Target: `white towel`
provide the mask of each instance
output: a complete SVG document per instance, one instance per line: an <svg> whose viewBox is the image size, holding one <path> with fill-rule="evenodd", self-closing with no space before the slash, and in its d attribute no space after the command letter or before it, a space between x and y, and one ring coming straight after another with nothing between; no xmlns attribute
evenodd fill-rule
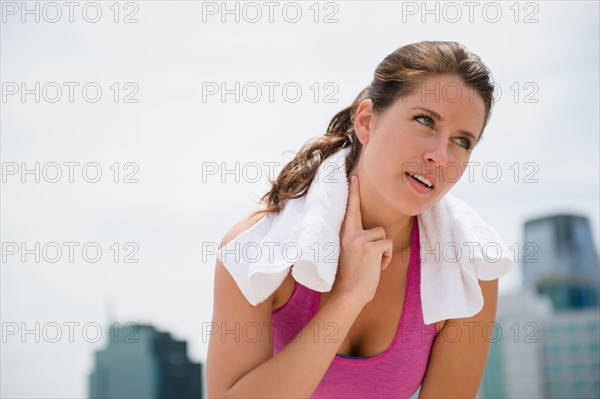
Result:
<svg viewBox="0 0 600 399"><path fill-rule="evenodd" d="M323 160L306 194L299 198L289 200L277 216L271 213L219 249L217 255L250 303L255 306L265 300L280 286L292 266L292 275L296 281L311 289L322 292L331 291L339 261L341 227L345 216L349 188L344 163L350 148L344 148ZM513 261L506 245L496 231L482 219L474 210L451 194L447 193L440 201L417 216L420 237L421 279L420 290L424 323L428 324L443 320L473 316L482 309L484 300L477 280L492 280L507 274L513 268Z"/></svg>

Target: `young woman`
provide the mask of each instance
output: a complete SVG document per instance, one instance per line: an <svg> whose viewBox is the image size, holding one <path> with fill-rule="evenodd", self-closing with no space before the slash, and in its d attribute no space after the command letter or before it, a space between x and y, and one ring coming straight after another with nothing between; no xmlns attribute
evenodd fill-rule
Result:
<svg viewBox="0 0 600 399"><path fill-rule="evenodd" d="M490 343L482 329L495 320L498 280L479 281L484 299L483 309L473 317L441 321L425 326L421 313L418 227L416 216L440 201L462 175L475 146L481 139L492 109L493 87L489 71L480 58L455 42L421 42L402 47L387 56L376 68L373 81L357 97L352 105L335 115L325 135L305 146L283 170L263 198L267 206L233 226L222 240L225 244L259 221L266 212L277 212L284 207L287 200L304 194L322 161L342 148L352 148L345 162L350 188L346 214L340 233L340 255L337 274L331 292L316 292L296 282L290 273L270 298L255 306L249 304L221 262L217 260L215 275L213 321L225 334L211 335L207 359L207 389L209 397L297 398L304 397L410 397L421 386L419 397L475 397L484 370ZM264 328L256 340L239 339L234 332L250 324ZM287 336L277 329L296 319L301 328L297 335Z"/></svg>

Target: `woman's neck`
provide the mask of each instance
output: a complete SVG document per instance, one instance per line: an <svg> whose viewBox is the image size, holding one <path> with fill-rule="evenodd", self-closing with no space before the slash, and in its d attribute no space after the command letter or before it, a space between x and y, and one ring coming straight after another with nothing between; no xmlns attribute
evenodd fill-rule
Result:
<svg viewBox="0 0 600 399"><path fill-rule="evenodd" d="M411 215L400 214L397 210L386 204L385 200L381 198L377 195L377 190L369 186L367 179L361 181L359 177L360 204L362 219L363 229L368 230L379 226L384 228L386 234L386 238L392 240L394 254L398 253L410 247L413 222L416 222L416 218ZM349 178L354 174L350 174Z"/></svg>

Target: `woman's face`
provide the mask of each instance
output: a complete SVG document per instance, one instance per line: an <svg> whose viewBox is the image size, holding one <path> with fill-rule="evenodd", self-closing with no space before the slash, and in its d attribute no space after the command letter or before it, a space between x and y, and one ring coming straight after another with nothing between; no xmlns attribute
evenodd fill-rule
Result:
<svg viewBox="0 0 600 399"><path fill-rule="evenodd" d="M408 215L416 215L433 206L455 185L465 170L474 146L483 128L485 109L483 99L476 91L464 85L458 76L450 75L439 75L424 80L414 94L397 100L384 112L376 116L372 112L372 101L368 99L363 101L358 108L355 120L355 131L363 146L359 161L361 186L376 191L376 198L402 213ZM433 187L427 188L406 173L416 174L428 178Z"/></svg>

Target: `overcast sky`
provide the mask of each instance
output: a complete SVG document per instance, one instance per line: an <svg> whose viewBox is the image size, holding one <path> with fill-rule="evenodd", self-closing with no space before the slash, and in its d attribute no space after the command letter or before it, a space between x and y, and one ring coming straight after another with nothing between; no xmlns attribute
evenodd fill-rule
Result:
<svg viewBox="0 0 600 399"><path fill-rule="evenodd" d="M462 42L489 66L500 92L485 137L471 157L471 162L497 163L502 173L497 182L477 168L471 182L463 178L451 192L469 204L512 246L521 247L525 220L556 213L572 213L589 217L596 245L598 241L599 168L598 89L599 36L598 3L569 1L479 3L471 10L463 3L428 3L429 13L417 2L277 2L269 22L269 7L263 3L227 3L233 14L224 13L220 2L182 2L138 1L112 6L113 2L80 3L72 10L62 3L26 3L40 15L24 13L21 2L2 2L1 57L2 102L1 106L2 218L1 312L3 325L1 397L85 397L93 352L105 345L107 322L147 322L188 341L190 358L204 362L208 340L201 327L211 321L214 256L203 254L203 243L217 243L232 224L256 208L258 199L268 188L268 162L276 162L276 172L308 140L322 135L334 113L347 106L372 79L375 67L387 54L406 44L424 40L449 40ZM62 339L52 344L50 326L37 344L34 335L6 334L11 327L34 329L36 321L42 327L54 322L62 326ZM521 273L519 265L500 281L501 294L520 289ZM40 244L40 262L31 254L21 261L21 242L31 249ZM94 330L81 331L85 323L96 323L104 329L102 339L94 343ZM22 168L33 169L39 163L40 183L33 173L22 176ZM78 322L72 344L65 323ZM240 174L220 175L224 168L233 169L238 162ZM222 82L232 91L221 100ZM75 242L72 263L66 242ZM275 89L269 102L269 84ZM217 167L215 175L202 174ZM96 249L103 251L95 263ZM254 102L259 86L262 96Z"/></svg>

